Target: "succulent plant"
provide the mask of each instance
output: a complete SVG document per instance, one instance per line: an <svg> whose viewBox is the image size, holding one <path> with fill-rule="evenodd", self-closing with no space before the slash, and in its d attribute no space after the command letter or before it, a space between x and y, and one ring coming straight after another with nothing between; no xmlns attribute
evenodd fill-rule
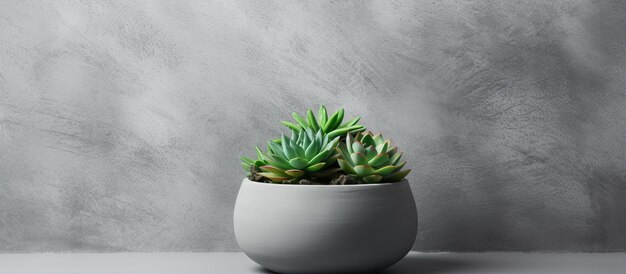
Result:
<svg viewBox="0 0 626 274"><path fill-rule="evenodd" d="M274 141L269 141L268 146L267 153L263 153L258 147L256 148L258 160L254 160L246 157L242 157L242 166L248 170L252 167L262 170L257 174L274 182L280 183L294 179L304 177L324 178L335 174L341 170L338 168L328 168L335 163L338 156L335 149L339 142L339 136L331 139L329 135L323 134L321 130L313 131L310 127L301 131L292 130L291 139L284 136L280 139L280 144Z"/></svg>
<svg viewBox="0 0 626 274"><path fill-rule="evenodd" d="M322 135L328 135L331 139L347 133L364 131L365 127L357 124L361 117L356 117L342 124L344 116L344 109L342 108L335 112L329 117L326 109L324 105L321 105L318 112L318 117L316 118L311 109L307 109L306 119L301 116L297 113L293 111L292 115L296 123L292 123L287 121L281 121L282 124L294 131L300 131L310 129L314 132L321 131Z"/></svg>
<svg viewBox="0 0 626 274"><path fill-rule="evenodd" d="M381 134L374 135L370 132L362 133L360 132L354 137L347 133L346 142L340 144L337 148L339 155L337 162L343 171L365 183L391 182L395 182L399 181L409 173L411 169L403 170L402 169L406 162L399 163L402 153L397 151L397 147L391 147L391 140L384 140Z"/></svg>

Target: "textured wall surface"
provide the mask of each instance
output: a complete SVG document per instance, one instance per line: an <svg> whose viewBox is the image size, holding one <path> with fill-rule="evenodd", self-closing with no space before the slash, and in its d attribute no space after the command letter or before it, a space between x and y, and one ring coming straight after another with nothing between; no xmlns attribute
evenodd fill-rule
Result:
<svg viewBox="0 0 626 274"><path fill-rule="evenodd" d="M272 2L260 1L0 1L0 252L76 251L238 251L232 229L232 208L243 175L238 158L283 130L277 121L289 118L289 112L325 104L333 108L344 106L349 117L361 113L365 126L383 132L402 148L413 172L409 175L420 214L420 228L415 250L552 250L597 251L626 250L626 4L622 1L374 1Z"/></svg>

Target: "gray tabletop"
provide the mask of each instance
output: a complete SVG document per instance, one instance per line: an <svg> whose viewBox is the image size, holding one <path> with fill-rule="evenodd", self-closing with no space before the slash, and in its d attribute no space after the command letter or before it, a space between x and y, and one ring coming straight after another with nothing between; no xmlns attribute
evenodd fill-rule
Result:
<svg viewBox="0 0 626 274"><path fill-rule="evenodd" d="M0 254L0 273L118 273L127 273L140 274L147 273L214 274L272 273L255 264L242 253L116 253L112 254L102 253L94 254L75 253L71 254ZM410 273L421 274L466 273L582 273L626 273L626 253L589 254L515 253L424 253L412 252L397 264L385 270L380 274L406 274Z"/></svg>

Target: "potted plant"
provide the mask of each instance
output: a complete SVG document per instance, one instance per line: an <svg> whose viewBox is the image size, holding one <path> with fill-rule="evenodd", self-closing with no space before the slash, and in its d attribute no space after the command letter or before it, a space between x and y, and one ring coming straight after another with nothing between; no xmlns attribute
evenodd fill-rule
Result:
<svg viewBox="0 0 626 274"><path fill-rule="evenodd" d="M270 270L281 273L320 273L377 271L392 265L404 257L413 245L417 230L417 214L414 200L408 182L403 178L411 171L402 169L406 162L401 162L402 153L380 134L365 133L365 127L358 124L359 116L343 124L344 109L340 109L328 117L326 107L320 106L317 118L309 108L305 118L293 112L295 123L285 121L281 123L291 130L291 135L268 141L266 151L256 147L257 159L241 157L244 169L248 171L248 177L244 178L238 194L234 212L234 228L237 241L246 255L256 262Z"/></svg>

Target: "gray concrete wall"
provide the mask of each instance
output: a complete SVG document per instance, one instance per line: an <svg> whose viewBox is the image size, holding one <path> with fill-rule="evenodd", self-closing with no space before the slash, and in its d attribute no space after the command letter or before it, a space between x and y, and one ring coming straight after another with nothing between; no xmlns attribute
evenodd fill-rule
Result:
<svg viewBox="0 0 626 274"><path fill-rule="evenodd" d="M362 114L365 125L393 139L405 153L413 172L409 175L421 218L415 250L522 250L601 251L626 250L626 6L623 1L404 1L310 1L306 2L226 1L1 1L0 10L0 252L77 251L238 251L232 229L232 209L242 175L238 158L282 130L277 121L288 118L290 113L323 104L346 107L348 116Z"/></svg>

